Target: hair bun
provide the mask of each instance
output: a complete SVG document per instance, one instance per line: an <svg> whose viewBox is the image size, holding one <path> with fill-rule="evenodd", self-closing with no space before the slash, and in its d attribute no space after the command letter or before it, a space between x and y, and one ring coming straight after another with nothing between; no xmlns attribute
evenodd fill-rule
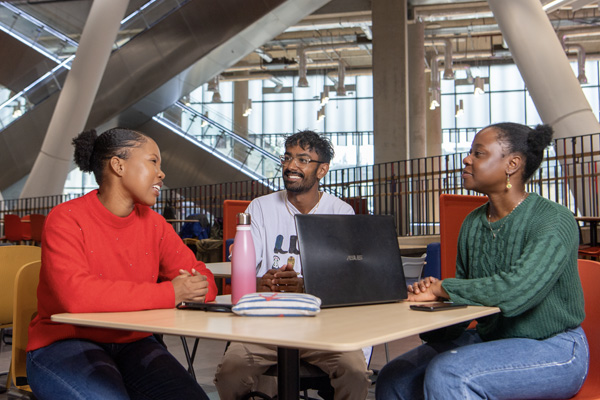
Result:
<svg viewBox="0 0 600 400"><path fill-rule="evenodd" d="M71 141L75 148L74 155L74 160L77 166L84 172L92 172L92 159L94 151L94 145L98 137L95 129L82 132Z"/></svg>

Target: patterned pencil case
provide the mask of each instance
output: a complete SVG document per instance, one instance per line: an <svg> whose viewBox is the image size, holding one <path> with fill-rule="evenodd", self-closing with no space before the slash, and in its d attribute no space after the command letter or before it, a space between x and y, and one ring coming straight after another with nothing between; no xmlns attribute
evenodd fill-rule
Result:
<svg viewBox="0 0 600 400"><path fill-rule="evenodd" d="M260 292L258 293L252 293L242 296L232 310L235 314L245 316L313 316L320 312L321 299L317 297L309 294L301 293L288 293Z"/></svg>

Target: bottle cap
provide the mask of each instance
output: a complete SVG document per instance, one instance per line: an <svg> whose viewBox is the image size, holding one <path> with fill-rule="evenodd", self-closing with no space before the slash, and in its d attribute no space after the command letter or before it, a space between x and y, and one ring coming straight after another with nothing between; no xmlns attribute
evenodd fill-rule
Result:
<svg viewBox="0 0 600 400"><path fill-rule="evenodd" d="M251 223L251 217L249 213L238 213L237 216L237 224L240 225L250 225Z"/></svg>

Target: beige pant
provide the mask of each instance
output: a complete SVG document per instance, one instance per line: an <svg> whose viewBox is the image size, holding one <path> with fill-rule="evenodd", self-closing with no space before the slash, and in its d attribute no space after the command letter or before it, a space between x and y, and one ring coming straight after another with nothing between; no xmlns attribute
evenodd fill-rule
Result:
<svg viewBox="0 0 600 400"><path fill-rule="evenodd" d="M275 346L266 346L246 343L232 342L229 346L217 370L214 382L217 388L221 400L235 400L240 398L251 391L258 390L269 395L275 395L277 391L276 378L267 376L261 376L269 367L277 363L277 350ZM300 350L299 355L301 359L319 367L330 376L331 384L335 391L335 400L359 399L363 400L367 397L371 372L367 370L366 362L362 351L344 352L329 352L309 350Z"/></svg>

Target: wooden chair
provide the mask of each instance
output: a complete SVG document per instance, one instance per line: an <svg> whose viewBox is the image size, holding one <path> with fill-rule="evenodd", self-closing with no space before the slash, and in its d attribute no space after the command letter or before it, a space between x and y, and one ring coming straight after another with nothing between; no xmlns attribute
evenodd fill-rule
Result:
<svg viewBox="0 0 600 400"><path fill-rule="evenodd" d="M442 279L450 278L455 276L458 239L461 226L466 216L476 208L486 203L488 200L487 196L453 195L455 194L442 194L440 197L440 228L441 276Z"/></svg>
<svg viewBox="0 0 600 400"><path fill-rule="evenodd" d="M12 382L21 396L25 393L31 392L27 381L26 364L26 349L28 341L28 327L30 322L37 313L37 289L41 265L41 261L35 261L26 264L21 267L17 273L14 282L15 290L13 304L13 333L12 356L11 360Z"/></svg>
<svg viewBox="0 0 600 400"><path fill-rule="evenodd" d="M578 259L578 266L581 283L583 288L585 303L585 312L586 316L582 326L586 334L588 341L590 353L590 364L587 378L581 390L571 399L582 400L600 399L600 312L597 307L600 302L600 292L597 287L597 283L600 278L600 262L590 260Z"/></svg>
<svg viewBox="0 0 600 400"><path fill-rule="evenodd" d="M8 241L12 242L16 244L22 244L24 240L23 233L23 229L21 219L18 215L14 214L4 214L4 236L0 240L4 242Z"/></svg>
<svg viewBox="0 0 600 400"><path fill-rule="evenodd" d="M13 314L14 284L17 273L22 266L30 262L41 260L41 248L37 246L25 246L16 245L12 246L0 246L0 329L10 328L13 327ZM10 387L11 373L9 370L6 388Z"/></svg>

